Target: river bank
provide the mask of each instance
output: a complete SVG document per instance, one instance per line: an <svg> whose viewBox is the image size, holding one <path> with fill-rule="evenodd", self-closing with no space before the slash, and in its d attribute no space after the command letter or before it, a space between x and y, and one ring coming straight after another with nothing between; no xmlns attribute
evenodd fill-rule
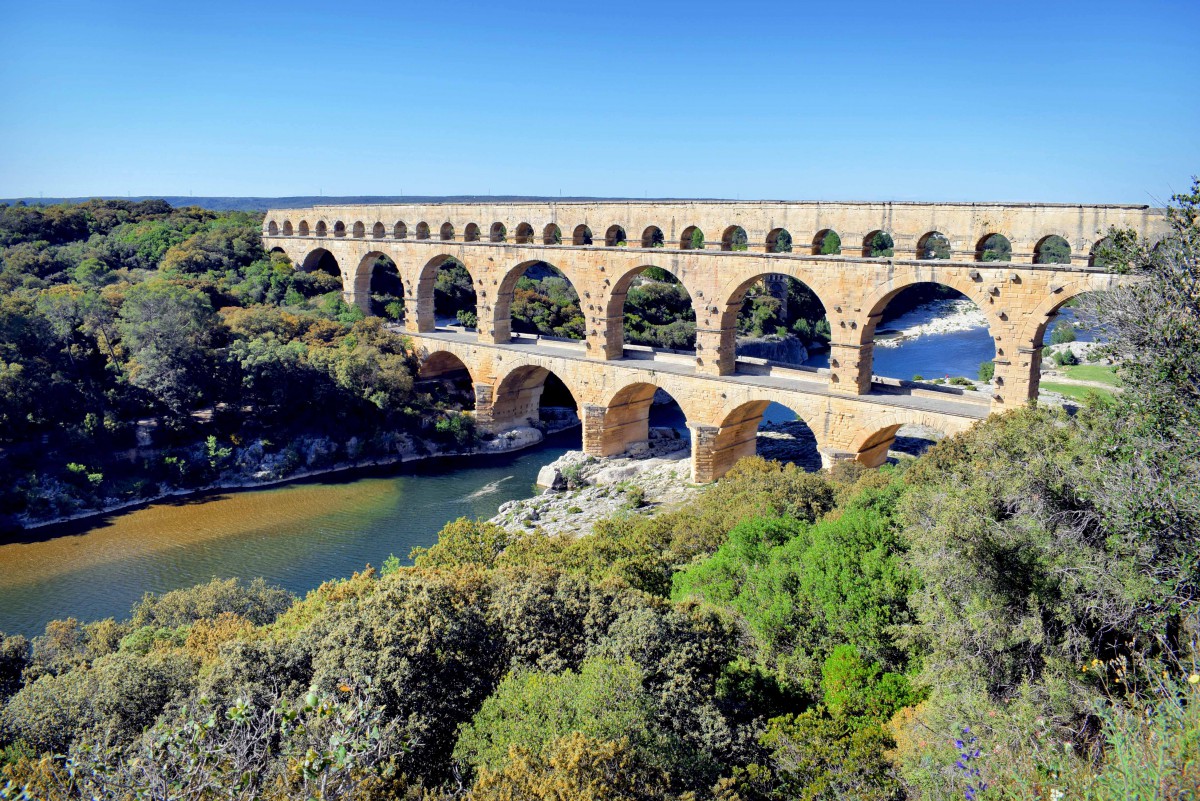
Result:
<svg viewBox="0 0 1200 801"><path fill-rule="evenodd" d="M896 348L906 341L933 334L943 334L985 328L987 324L984 313L975 303L965 298L933 301L920 306L896 318L877 330L876 348Z"/></svg>
<svg viewBox="0 0 1200 801"><path fill-rule="evenodd" d="M280 474L260 461L255 469L240 471L238 476L227 475L216 481L192 487L172 487L162 484L154 494L130 499L117 499L70 513L48 517L14 516L20 531L31 531L68 523L77 523L121 512L129 512L168 500L198 497L229 490L255 490L283 486L316 478L343 475L423 461L470 456L504 454L532 448L542 443L547 435L563 432L579 426L578 419L560 419L542 428L518 427L487 440L479 439L474 447L463 449L451 449L406 435L397 443L397 453L331 462L317 467L298 467ZM351 443L338 443L342 450L351 450ZM318 449L319 454L329 449Z"/></svg>

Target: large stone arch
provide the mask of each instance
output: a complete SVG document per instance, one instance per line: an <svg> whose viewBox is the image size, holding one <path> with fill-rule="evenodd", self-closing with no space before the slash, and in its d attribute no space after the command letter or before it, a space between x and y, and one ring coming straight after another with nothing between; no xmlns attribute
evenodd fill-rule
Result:
<svg viewBox="0 0 1200 801"><path fill-rule="evenodd" d="M880 467L887 459L887 454L892 447L901 428L910 425L918 425L938 431L947 436L963 432L975 424L977 420L966 418L956 418L914 410L889 408L866 420L848 440L847 451L837 454L839 457L852 459L868 467Z"/></svg>
<svg viewBox="0 0 1200 801"><path fill-rule="evenodd" d="M467 264L451 254L442 253L435 256L427 261L418 272L411 291L415 296L415 309L406 311L410 320L414 321L418 332L432 332L436 327L434 304L434 293L438 270L449 262L456 261L463 264L471 278L473 288L480 280ZM477 314L483 310L477 291Z"/></svg>
<svg viewBox="0 0 1200 801"><path fill-rule="evenodd" d="M602 416L589 415L585 424L601 420L601 425L589 427L585 437L592 455L607 456L620 455L637 443L648 441L649 435L649 420L656 393L660 390L666 392L679 407L689 424L698 412L697 408L686 408L684 403L694 407L693 399L680 387L678 392L672 392L671 382L662 380L658 375L651 380L633 380L624 384L605 398L600 405Z"/></svg>
<svg viewBox="0 0 1200 801"><path fill-rule="evenodd" d="M759 428L766 410L773 403L779 403L795 413L813 435L818 453L824 453L823 426L814 425L817 416L815 411L785 398L775 398L768 396L740 402L722 409L715 420L707 441L702 437L697 437L694 471L699 479L714 480L724 475L739 459L756 454Z"/></svg>
<svg viewBox="0 0 1200 801"><path fill-rule="evenodd" d="M423 380L451 376L464 370L474 384L476 377L476 370L462 358L460 354L447 350L432 350L424 353L420 360L417 378Z"/></svg>
<svg viewBox="0 0 1200 801"><path fill-rule="evenodd" d="M571 285L583 304L584 294L581 289L584 285L584 277L577 272L577 268L573 264L565 268L557 264L541 259L522 261L507 271L497 287L492 307L492 327L494 343L503 343L511 340L511 311L516 285L519 280L531 266L541 263L547 264L559 271Z"/></svg>
<svg viewBox="0 0 1200 801"><path fill-rule="evenodd" d="M372 314L371 301L371 288L375 265L382 256L395 263L393 257L388 253L382 250L369 250L359 261L351 277L351 293L349 297L353 303L363 310L368 315ZM399 278L403 290L407 293L408 284L404 275L400 273Z"/></svg>
<svg viewBox="0 0 1200 801"><path fill-rule="evenodd" d="M344 278L344 274L336 257L331 251L323 247L315 247L304 255L303 259L299 261L300 269L305 272L312 272L320 269Z"/></svg>
<svg viewBox="0 0 1200 801"><path fill-rule="evenodd" d="M609 359L623 358L624 350L624 307L628 291L634 279L646 269L652 267L662 270L671 275L683 286L689 297L698 320L700 315L696 305L699 294L685 279L683 271L647 261L643 258L627 261L610 285L600 307L603 311L604 318L601 332L605 339L600 345L604 358Z"/></svg>
<svg viewBox="0 0 1200 801"><path fill-rule="evenodd" d="M578 411L582 411L587 398L582 388L576 382L575 377L558 373L538 364L525 363L513 365L506 371L498 365L498 376L491 393L488 415L491 427L498 430L537 423L539 416L539 405L547 377L553 374L564 384L574 400Z"/></svg>

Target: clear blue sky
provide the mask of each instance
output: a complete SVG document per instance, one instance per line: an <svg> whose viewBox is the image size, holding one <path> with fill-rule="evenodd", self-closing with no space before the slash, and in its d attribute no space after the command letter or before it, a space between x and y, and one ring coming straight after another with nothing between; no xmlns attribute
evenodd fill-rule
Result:
<svg viewBox="0 0 1200 801"><path fill-rule="evenodd" d="M1200 68L1196 48L1200 0L875 2L491 3L22 2L6 0L0 28L0 196L116 194L277 195L312 194L508 194L825 199L1025 200L1144 203L1164 200L1200 170Z"/></svg>

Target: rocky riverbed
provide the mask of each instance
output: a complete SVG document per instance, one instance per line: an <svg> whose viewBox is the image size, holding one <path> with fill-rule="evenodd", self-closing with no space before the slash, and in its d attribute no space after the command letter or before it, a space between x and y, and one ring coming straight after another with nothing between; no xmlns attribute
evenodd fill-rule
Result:
<svg viewBox="0 0 1200 801"><path fill-rule="evenodd" d="M879 330L875 346L882 348L897 347L905 341L925 335L963 331L984 327L988 324L983 311L969 299L960 298L935 301L919 306L890 322Z"/></svg>

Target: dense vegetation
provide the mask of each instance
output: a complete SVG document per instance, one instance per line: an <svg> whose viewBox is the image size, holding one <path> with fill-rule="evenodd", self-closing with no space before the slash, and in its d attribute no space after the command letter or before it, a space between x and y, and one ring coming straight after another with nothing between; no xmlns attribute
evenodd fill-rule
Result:
<svg viewBox="0 0 1200 801"><path fill-rule="evenodd" d="M388 452L404 433L419 433L444 418L431 397L413 391L414 359L405 341L342 300L340 278L319 270L307 273L294 269L285 256L262 251L259 215L173 208L161 202L92 201L74 206L0 206L0 516L48 517L157 494L164 487L201 485L235 469L273 476L366 454Z"/></svg>

